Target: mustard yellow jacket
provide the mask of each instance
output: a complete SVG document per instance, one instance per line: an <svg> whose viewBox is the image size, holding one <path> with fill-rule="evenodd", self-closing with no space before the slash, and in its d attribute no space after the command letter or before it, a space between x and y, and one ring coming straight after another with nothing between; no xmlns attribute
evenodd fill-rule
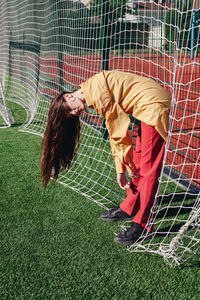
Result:
<svg viewBox="0 0 200 300"><path fill-rule="evenodd" d="M87 105L94 108L98 114L105 118L107 127L109 134L110 143L117 173L123 173L127 169L128 173L131 174L136 170L132 160L133 151L131 138L129 137L128 132L130 121L128 114L133 116L137 119L155 128L165 141L167 136L169 114L171 99L167 91L154 81L145 77L126 72L116 71L103 71L91 77L80 85L85 97Z"/></svg>

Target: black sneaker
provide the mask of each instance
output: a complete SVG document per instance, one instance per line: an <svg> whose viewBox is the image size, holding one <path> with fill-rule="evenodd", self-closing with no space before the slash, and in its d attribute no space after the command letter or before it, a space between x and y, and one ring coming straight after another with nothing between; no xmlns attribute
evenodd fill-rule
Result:
<svg viewBox="0 0 200 300"><path fill-rule="evenodd" d="M149 238L148 234L149 234L145 228L141 225L137 223L133 222L130 228L129 228L125 231L120 233L114 237L114 241L120 244L126 244L124 245L132 244L137 241L138 241L143 238L147 239L148 238Z"/></svg>
<svg viewBox="0 0 200 300"><path fill-rule="evenodd" d="M111 209L110 210L106 212L101 215L101 219L104 221L113 221L128 220L132 220L133 218L133 216L130 216L125 212L118 207Z"/></svg>

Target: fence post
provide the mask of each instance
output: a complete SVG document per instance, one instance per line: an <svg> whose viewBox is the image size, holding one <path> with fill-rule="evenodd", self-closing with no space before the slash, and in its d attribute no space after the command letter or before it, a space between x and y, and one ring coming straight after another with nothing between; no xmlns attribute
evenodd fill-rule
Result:
<svg viewBox="0 0 200 300"><path fill-rule="evenodd" d="M59 90L60 92L63 88L63 55L62 42L61 35L62 37L62 32L61 19L62 21L61 14L61 2L56 2L55 8L56 10L56 20L57 34L56 33L57 39L57 50L58 72L58 78Z"/></svg>
<svg viewBox="0 0 200 300"><path fill-rule="evenodd" d="M101 12L101 70L108 70L109 68L109 48L110 44L109 27L109 11L110 7L109 4L109 0L104 0L102 1Z"/></svg>
<svg viewBox="0 0 200 300"><path fill-rule="evenodd" d="M191 46L190 57L192 61L194 58L194 35L195 27L194 29L195 25L195 15L196 11L194 9L192 12L192 17L191 32Z"/></svg>
<svg viewBox="0 0 200 300"><path fill-rule="evenodd" d="M101 70L108 70L109 68L109 49L110 44L109 27L110 29L109 20L109 12L110 8L109 4L109 0L104 0L102 1L101 12ZM102 128L101 126L102 138L105 140L109 139L108 138L108 132L106 128L105 121L102 117Z"/></svg>

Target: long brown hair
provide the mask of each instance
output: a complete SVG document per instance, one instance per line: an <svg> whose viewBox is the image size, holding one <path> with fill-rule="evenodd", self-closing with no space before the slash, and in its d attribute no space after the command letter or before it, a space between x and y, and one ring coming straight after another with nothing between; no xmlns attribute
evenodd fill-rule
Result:
<svg viewBox="0 0 200 300"><path fill-rule="evenodd" d="M51 175L53 175L52 184L56 181L60 172L64 169L68 169L71 165L72 161L75 157L78 149L80 136L80 122L79 117L73 116L67 117L66 101L63 95L69 92L63 91L56 95L52 100L49 110L47 124L42 143L41 168L41 175L44 189L50 179Z"/></svg>

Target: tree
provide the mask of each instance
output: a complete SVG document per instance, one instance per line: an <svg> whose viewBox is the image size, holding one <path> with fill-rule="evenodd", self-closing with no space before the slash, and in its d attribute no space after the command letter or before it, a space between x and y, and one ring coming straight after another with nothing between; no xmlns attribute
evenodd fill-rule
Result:
<svg viewBox="0 0 200 300"><path fill-rule="evenodd" d="M109 3L110 8L108 13L110 22L114 22L118 20L119 18L123 18L125 14L127 9L126 6L127 1L125 0L110 0L112 1L106 0L110 2ZM100 17L102 13L101 9L102 7L102 0L93 0L91 3L91 7L90 12L91 16L98 16Z"/></svg>
<svg viewBox="0 0 200 300"><path fill-rule="evenodd" d="M191 38L191 24L193 0L186 1L183 6L183 2L179 0L178 2L177 0L176 6L167 12L166 17L165 35L168 40L168 44L176 42L179 49L183 48L190 48ZM197 37L199 33L197 29L194 36L194 43L195 45L197 41Z"/></svg>

